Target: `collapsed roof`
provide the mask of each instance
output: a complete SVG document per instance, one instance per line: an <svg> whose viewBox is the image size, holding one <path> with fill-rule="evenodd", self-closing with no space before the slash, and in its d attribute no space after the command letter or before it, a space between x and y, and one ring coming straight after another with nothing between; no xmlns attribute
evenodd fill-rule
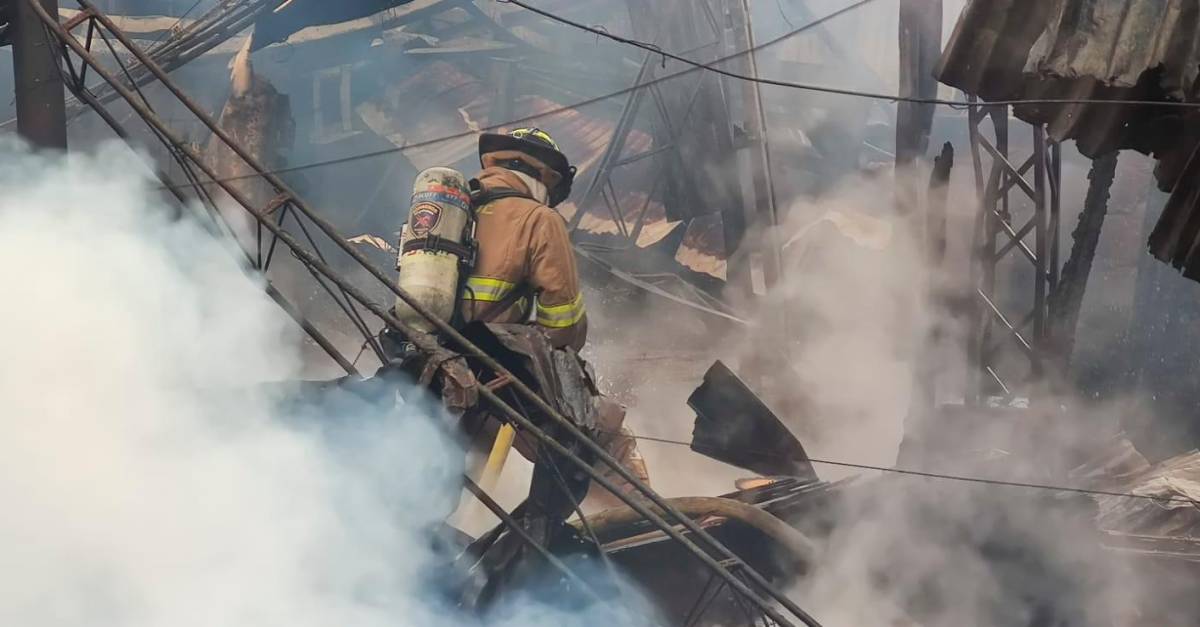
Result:
<svg viewBox="0 0 1200 627"><path fill-rule="evenodd" d="M1015 116L1029 123L1046 125L1049 136L1060 141L1074 139L1081 153L1091 158L1123 148L1154 156L1158 162L1155 174L1160 188L1174 193L1150 243L1156 257L1184 269L1186 276L1200 280L1200 265L1191 262L1200 237L1200 225L1191 224L1200 212L1200 164L1188 164L1200 141L1200 109L1155 103L1200 103L1200 5L1187 0L1048 0L1040 3L1015 0L975 0L965 8L936 71L937 79L986 101L1046 99L1135 100L1146 103L1121 105L1099 103L1014 105Z"/></svg>

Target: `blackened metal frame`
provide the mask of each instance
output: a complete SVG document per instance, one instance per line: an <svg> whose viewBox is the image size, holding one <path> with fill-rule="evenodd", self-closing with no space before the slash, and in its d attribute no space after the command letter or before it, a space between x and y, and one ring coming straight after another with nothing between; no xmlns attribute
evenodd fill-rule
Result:
<svg viewBox="0 0 1200 627"><path fill-rule="evenodd" d="M210 165L127 86L99 63L90 50L41 7L38 0L16 0L27 2L44 24L48 34L58 40L69 68L71 54L113 88L161 140L169 143L178 157L219 187L304 263L408 340L422 353L444 359L457 356L439 343L438 338L415 330L369 297L273 220L266 210L276 205L304 217L374 278L435 327L443 339L482 366L507 379L511 391L537 409L558 430L594 455L597 462L632 486L645 500L626 494L609 479L522 412L515 409L488 386L478 386L478 396L507 421L565 459L681 545L752 605L780 625L791 625L779 607L810 627L819 627L819 623L709 533L632 474L581 429L479 347L407 293L366 258L286 184L238 144L145 53L88 0L77 0L94 28L102 28L131 53L187 109L278 195L265 207L257 207L229 181L220 179ZM92 96L87 100L92 107L101 104ZM737 565L739 574L733 573L725 564ZM101 114L108 123L112 114Z"/></svg>
<svg viewBox="0 0 1200 627"><path fill-rule="evenodd" d="M619 235L626 240L621 248L632 248L640 235L650 203L660 188L661 177L656 177L654 186L649 192L631 229L625 216L633 215L622 208L612 182L614 174L621 168L648 158L670 159L682 166L683 156L679 154L676 143L692 115L694 107L708 77L708 73L698 73L687 98L682 117L674 119L654 74L661 57L648 52L632 85L647 85L631 91L612 135L582 198L577 204L578 209L569 221L568 228L574 233L586 211L590 209L599 197L604 201L611 218L617 226ZM636 121L647 92L652 97L669 141L633 155L624 156L626 143ZM721 45L720 31L709 3L703 0L699 3L712 30L713 40L687 50L681 54L691 54Z"/></svg>
<svg viewBox="0 0 1200 627"><path fill-rule="evenodd" d="M979 204L973 247L975 258L972 265L972 298L976 301L966 355L970 366L967 401L981 405L989 397L999 397L1009 402L1017 398L1027 399L1036 394L1044 376L1050 345L1050 294L1057 289L1060 269L1059 252L1061 193L1061 145L1047 137L1044 125L1032 125L1032 153L1017 166L1010 155L1010 116L1008 107L973 103L968 109L970 146ZM1027 296L1002 294L997 281L999 263L1007 259L1024 260L1032 270L1031 290ZM1003 357L1015 351L1028 366L1026 373L1004 372ZM988 139L982 128L986 119L992 119L993 139ZM990 161L985 174L984 157ZM1033 234L1032 249L1026 241ZM1020 279L1020 272L1006 275Z"/></svg>

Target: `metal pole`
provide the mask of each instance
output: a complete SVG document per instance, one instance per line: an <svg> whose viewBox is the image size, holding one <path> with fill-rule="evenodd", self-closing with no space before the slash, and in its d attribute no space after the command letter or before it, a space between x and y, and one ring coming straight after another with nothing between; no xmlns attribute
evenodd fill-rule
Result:
<svg viewBox="0 0 1200 627"><path fill-rule="evenodd" d="M463 474L464 487L473 495L507 527L511 530L550 564L570 580L576 583L589 598L594 601L600 601L600 599L588 584L584 581L556 556L552 554L532 537L526 529L507 512L469 477Z"/></svg>
<svg viewBox="0 0 1200 627"><path fill-rule="evenodd" d="M43 24L32 5L26 2L13 2L12 26L13 32L13 60L18 134L38 148L67 149L67 142L64 93L62 76L57 65L57 55ZM58 16L58 0L38 0L47 15Z"/></svg>
<svg viewBox="0 0 1200 627"><path fill-rule="evenodd" d="M810 627L819 627L819 623L706 531L634 476L577 426L552 407L539 395L509 372L493 358L444 321L434 316L410 295L392 282L357 250L348 244L332 225L318 215L274 174L268 172L168 78L164 72L87 0L79 0L81 5L93 11L95 18L136 57L203 123L232 150L281 192L288 195L293 206L311 220L343 250L398 297L433 324L441 333L486 367L501 375L508 375L513 388L648 499L725 559L741 567L748 578ZM292 236L254 209L238 190L222 179L152 111L103 67L68 33L47 14L42 13L41 19L106 82L113 86L132 108L157 130L181 148L203 173L211 178L260 223L293 250L301 260L326 276L383 321L408 337L423 352L430 354L442 351L433 337L416 332L369 298L359 289L332 271L329 266L308 251ZM784 625L792 624L754 591L727 570L715 559L638 500L628 496L579 458L486 388L481 388L479 393L507 418L533 435L544 444L561 453L591 477L686 548L736 590L758 605L771 618Z"/></svg>
<svg viewBox="0 0 1200 627"><path fill-rule="evenodd" d="M1033 131L1035 190L1034 199L1035 239L1035 252L1034 315L1033 324L1035 340L1031 373L1035 380L1040 380L1044 374L1043 361L1048 351L1049 309L1047 305L1047 291L1049 267L1047 261L1049 250L1049 230L1046 187L1047 159L1043 126L1035 125Z"/></svg>
<svg viewBox="0 0 1200 627"><path fill-rule="evenodd" d="M933 78L933 68L937 64L941 51L942 15L942 0L901 0L899 7L899 58L900 96L936 98L938 82ZM896 167L903 167L926 155L935 109L935 105L900 101L897 105L896 147Z"/></svg>

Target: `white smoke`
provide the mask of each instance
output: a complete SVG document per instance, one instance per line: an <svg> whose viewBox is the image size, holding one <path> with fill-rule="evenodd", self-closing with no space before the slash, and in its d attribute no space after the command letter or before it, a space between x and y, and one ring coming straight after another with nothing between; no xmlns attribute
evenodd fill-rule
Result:
<svg viewBox="0 0 1200 627"><path fill-rule="evenodd" d="M963 364L962 320L931 306L928 283L965 279L969 250L950 250L945 266L930 268L905 216L895 210L892 178L856 179L823 197L791 207L784 285L769 302L786 307L790 317L790 371L782 379L800 411L782 416L815 458L884 466L895 465L901 437L921 431L921 419L955 434L953 443L935 456L904 460L899 466L969 475L1064 485L1078 484L1063 472L1071 453L1090 446L1104 427L1097 417L1099 406L1083 411L1073 398L1039 398L1041 413L993 417L964 429L965 415L911 415L914 365L920 350L930 350L926 332L935 321L947 331L941 347L933 347L940 404L954 405L950 391L961 386ZM1007 627L1118 624L1136 608L1153 604L1159 580L1131 581L1130 565L1103 547L1089 498L1054 493L867 472L825 510L833 529L821 558L795 593L825 626L894 625ZM950 241L969 242L974 191L960 184L951 186ZM817 463L817 472L826 480L863 472ZM949 459L970 460L971 469L952 465Z"/></svg>
<svg viewBox="0 0 1200 627"><path fill-rule="evenodd" d="M924 264L903 220L893 210L892 178L869 179L857 176L822 197L792 203L782 245L782 282L769 298L765 311L784 310L788 341L772 343L786 355L789 370L780 373L781 386L792 398L779 401L784 408L794 401L783 418L814 456L873 464L891 464L899 445L912 382L913 335L918 332ZM820 468L823 478L840 474L837 468ZM758 333L777 333L775 326L767 326ZM761 351L762 342L749 345Z"/></svg>
<svg viewBox="0 0 1200 627"><path fill-rule="evenodd" d="M173 221L152 195L135 156L117 144L100 148L94 155L31 156L21 146L7 145L0 164L0 279L6 294L0 317L6 335L0 385L0 624L26 627L244 625L462 625L476 622L443 607L428 580L434 557L423 531L443 517L462 453L427 417L432 411L381 412L379 416L336 416L338 427L289 423L277 415L269 395L252 392L258 383L287 379L297 372L297 335L225 247L190 220ZM594 614L561 614L531 601L508 606L488 624L599 624Z"/></svg>

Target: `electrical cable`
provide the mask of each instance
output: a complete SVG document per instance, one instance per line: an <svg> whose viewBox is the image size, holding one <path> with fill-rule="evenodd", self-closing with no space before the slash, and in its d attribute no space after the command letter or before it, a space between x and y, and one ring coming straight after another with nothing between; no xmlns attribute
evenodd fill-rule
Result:
<svg viewBox="0 0 1200 627"><path fill-rule="evenodd" d="M283 174L355 162L474 136L481 132L492 131L571 111L620 96L701 70L709 70L738 79L785 87L898 102L909 102L950 106L956 108L1015 105L1052 104L1100 104L1162 106L1193 108L1200 107L1200 103L1138 100L1062 99L1005 100L975 103L964 101L917 98L751 77L722 70L712 66L770 47L875 0L860 0L848 6L816 19L775 38L749 48L714 60L706 64L678 58L691 67L605 94L508 121L388 148L265 171L264 174ZM663 51L655 45L621 38L631 45L672 58L678 56ZM221 178L220 182L230 182L262 176L257 173ZM546 12L513 0L495 0L500 3L506 1L541 14ZM587 30L591 27L566 20L569 24L578 26ZM609 37L609 33L599 31L598 35Z"/></svg>
<svg viewBox="0 0 1200 627"><path fill-rule="evenodd" d="M1158 496L1066 486L1004 480L939 473L815 458L806 456L806 461L817 464L851 468L943 480L999 486L1023 488L1071 493L1093 496L1105 496L1138 499L1160 502L1181 502L1200 507L1200 502L1186 497ZM672 439L624 434L637 440L691 447L691 442ZM766 451L742 450L738 452L757 454L767 458L777 457L773 453Z"/></svg>
<svg viewBox="0 0 1200 627"><path fill-rule="evenodd" d="M932 98L911 97L840 88L745 75L715 67L711 64L701 63L663 50L657 45L610 33L604 29L590 26L530 5L520 0L494 0L500 3L512 4L556 22L650 52L689 65L735 79L766 85L896 102L957 106L972 106L970 102ZM982 104L988 106L1027 105L1103 104L1200 108L1200 102L1190 102L1111 99L1027 99L990 101ZM857 7L873 0L863 0L851 6Z"/></svg>
<svg viewBox="0 0 1200 627"><path fill-rule="evenodd" d="M169 36L171 36L180 25L204 0L196 0L175 22L174 24L158 37L147 47L148 51L152 51L164 42L162 41Z"/></svg>
<svg viewBox="0 0 1200 627"><path fill-rule="evenodd" d="M611 92L515 119L429 139L343 157L264 171L263 174L283 174L358 161L474 136L480 133L506 128L558 114L572 111L616 97L624 95L703 70L698 67L691 67L673 73L667 74ZM815 19L795 29L746 49L716 59L710 63L721 63L769 48L861 6L877 0L859 0L858 2ZM260 176L258 173L218 179L221 182L232 182Z"/></svg>

